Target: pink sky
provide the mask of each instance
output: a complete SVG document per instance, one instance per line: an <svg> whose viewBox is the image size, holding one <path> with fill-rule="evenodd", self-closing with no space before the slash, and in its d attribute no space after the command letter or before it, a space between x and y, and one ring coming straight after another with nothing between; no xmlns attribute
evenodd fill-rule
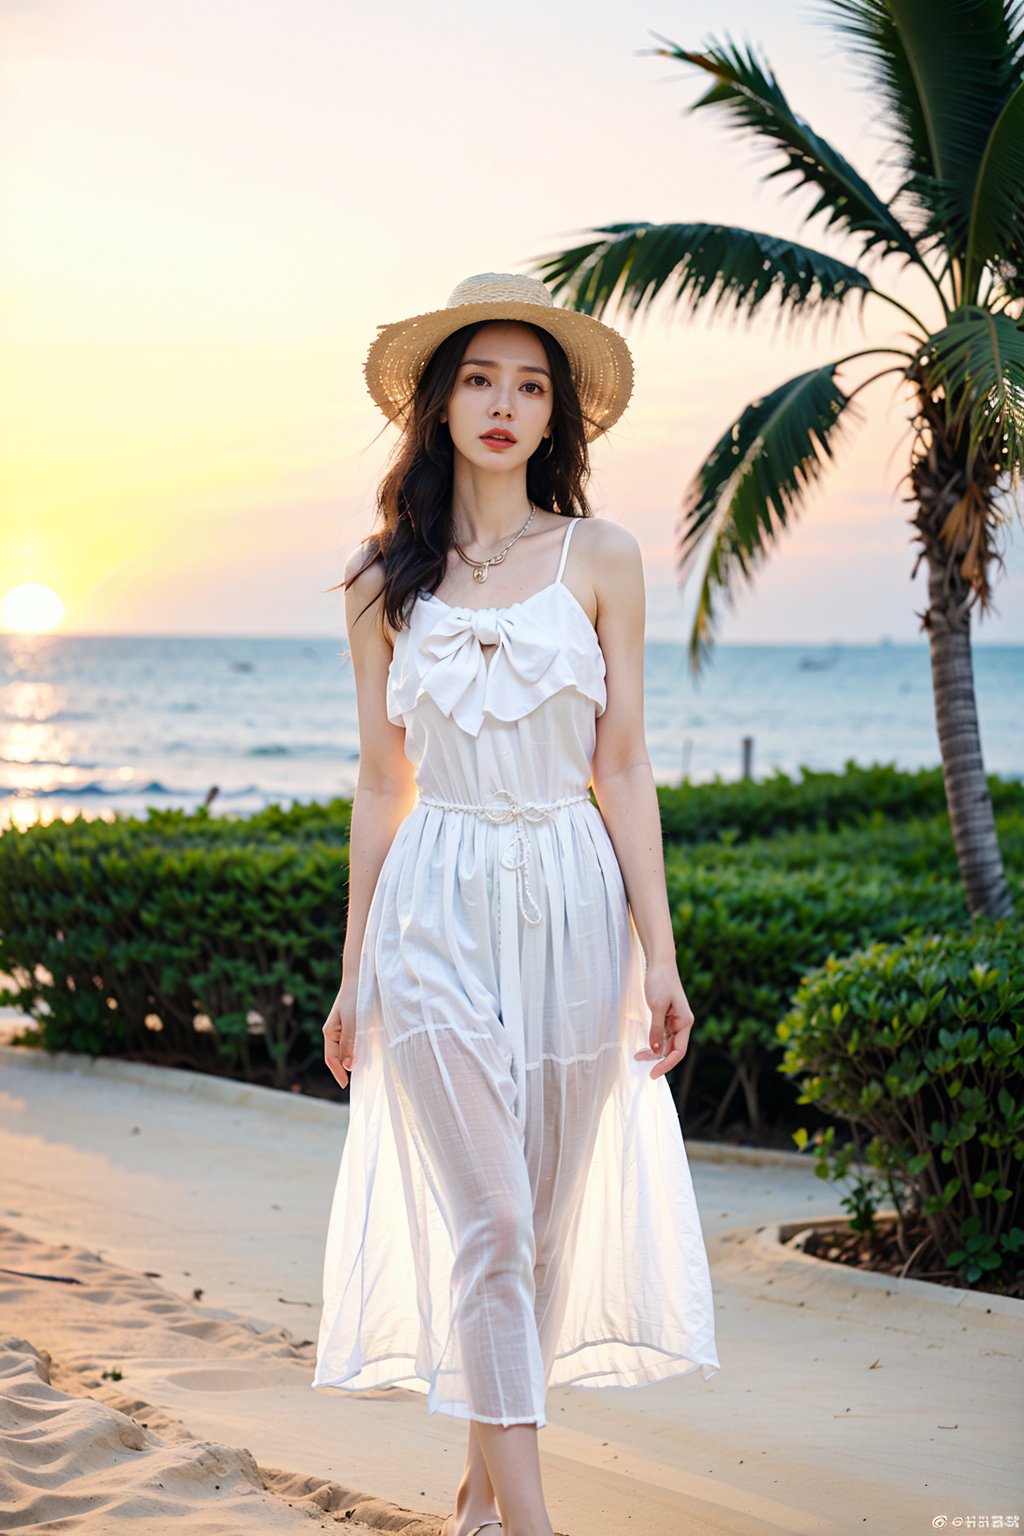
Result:
<svg viewBox="0 0 1024 1536"><path fill-rule="evenodd" d="M0 186L6 215L0 243L0 468L4 509L0 539L0 595L21 582L43 582L62 596L68 632L331 634L343 628L341 594L324 592L339 577L346 552L371 527L375 485L392 437L363 388L362 357L378 323L442 305L459 279L480 270L520 270L604 221L709 219L794 235L810 199L759 181L767 162L711 113L685 114L701 87L681 66L641 54L659 33L692 47L713 35L760 42L794 107L885 191L892 185L870 100L836 40L806 6L771 0L649 5L529 0L492 20L467 0L379 0L372 9L316 0L9 0L0 6ZM682 491L704 454L750 399L811 364L899 335L900 317L880 303L857 317L779 333L769 313L754 323L692 321L661 307L638 323L608 314L629 340L638 373L634 400L610 439L593 447L594 510L632 528L645 550L651 636L685 639L691 603L674 586L673 532ZM913 563L899 481L906 467L905 412L887 379L859 397L866 414L798 523L722 624L723 641L914 640L926 595ZM979 642L1024 642L1022 536L1015 529L994 615L974 631ZM934 317L921 286L908 287L896 264L874 269L875 280ZM856 255L817 224L800 237L850 260Z"/></svg>

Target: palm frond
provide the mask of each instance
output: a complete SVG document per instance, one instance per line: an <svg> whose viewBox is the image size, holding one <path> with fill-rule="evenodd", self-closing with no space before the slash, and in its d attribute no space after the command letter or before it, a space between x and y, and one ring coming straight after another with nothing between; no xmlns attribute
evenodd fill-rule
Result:
<svg viewBox="0 0 1024 1536"><path fill-rule="evenodd" d="M1012 253L1016 252L1018 263L1024 248L1024 86L1022 82L1010 96L993 126L982 156L973 194L966 246L965 296L974 297L976 280L987 264L1002 274Z"/></svg>
<svg viewBox="0 0 1024 1536"><path fill-rule="evenodd" d="M1017 484L1024 473L1024 326L1005 315L972 305L956 312L950 323L931 337L916 361L924 383L932 394L941 389L946 403L946 420L954 429L966 430L969 467L980 451L988 462L998 466Z"/></svg>
<svg viewBox="0 0 1024 1536"><path fill-rule="evenodd" d="M655 224L632 222L600 226L594 233L604 237L542 259L533 269L557 296L564 294L574 309L600 318L613 304L635 315L669 285L674 303L688 300L691 314L707 299L715 312L731 300L733 308L751 316L770 295L783 307L798 312L838 307L851 292L858 291L862 298L874 290L870 279L857 268L795 241L745 229L705 223Z"/></svg>
<svg viewBox="0 0 1024 1536"><path fill-rule="evenodd" d="M827 0L826 11L839 32L854 43L873 85L880 89L894 128L904 181L895 205L913 204L920 222L915 232L926 247L940 242L954 258L962 260L979 169L993 127L1007 101L1020 82L1024 47L1024 0L871 0Z"/></svg>
<svg viewBox="0 0 1024 1536"><path fill-rule="evenodd" d="M695 66L713 76L716 82L689 110L694 111L711 106L722 107L737 126L755 131L781 153L784 162L765 179L791 174L797 178L788 191L810 185L820 194L808 217L824 214L827 228L834 227L861 240L862 255L880 245L885 253L901 252L916 263L921 257L912 235L854 167L833 147L794 112L768 66L760 63L751 50L731 43L709 42L701 52L685 50L661 37L668 47L651 51Z"/></svg>
<svg viewBox="0 0 1024 1536"><path fill-rule="evenodd" d="M839 363L831 363L794 377L748 407L718 441L687 489L680 518L680 557L677 567L682 583L688 581L700 553L706 556L690 638L690 663L695 672L708 655L717 618L716 601L721 596L733 602L738 575L748 580L802 505L808 491L833 457L833 444L842 422L854 414L848 397L835 379Z"/></svg>

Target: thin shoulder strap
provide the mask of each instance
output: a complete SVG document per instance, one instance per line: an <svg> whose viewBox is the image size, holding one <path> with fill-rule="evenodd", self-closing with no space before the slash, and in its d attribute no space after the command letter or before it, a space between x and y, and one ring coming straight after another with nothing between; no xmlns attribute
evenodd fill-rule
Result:
<svg viewBox="0 0 1024 1536"><path fill-rule="evenodd" d="M555 579L555 584L561 582L567 556L570 539L574 528L579 518L572 515L568 520L568 526L563 537L560 559Z"/></svg>

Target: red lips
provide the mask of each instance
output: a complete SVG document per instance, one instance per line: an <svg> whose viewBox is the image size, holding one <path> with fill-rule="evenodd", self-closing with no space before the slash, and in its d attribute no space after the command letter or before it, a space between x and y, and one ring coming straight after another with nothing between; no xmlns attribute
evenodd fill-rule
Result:
<svg viewBox="0 0 1024 1536"><path fill-rule="evenodd" d="M481 435L481 440L486 440L494 438L498 440L507 441L514 444L517 440L514 435L502 429L496 429L488 433Z"/></svg>

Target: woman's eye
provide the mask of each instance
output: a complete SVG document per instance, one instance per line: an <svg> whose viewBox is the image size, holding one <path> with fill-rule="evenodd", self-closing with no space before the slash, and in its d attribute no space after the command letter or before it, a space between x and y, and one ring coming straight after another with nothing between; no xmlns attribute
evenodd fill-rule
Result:
<svg viewBox="0 0 1024 1536"><path fill-rule="evenodd" d="M529 388L534 392L538 394L543 394L544 390L538 381L529 380L522 387ZM465 383L473 384L479 382L487 383L488 381L486 377L482 375L471 375L466 377Z"/></svg>

